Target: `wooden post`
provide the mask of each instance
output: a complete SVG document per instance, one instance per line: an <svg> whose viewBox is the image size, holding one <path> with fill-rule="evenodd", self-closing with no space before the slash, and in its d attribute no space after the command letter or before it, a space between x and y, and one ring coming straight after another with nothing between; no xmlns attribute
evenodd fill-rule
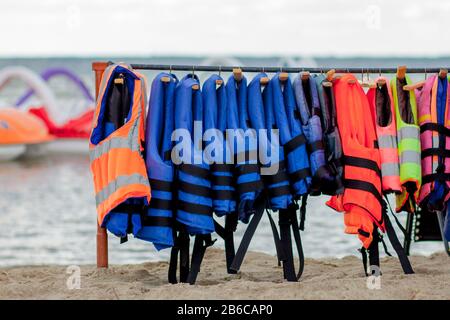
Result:
<svg viewBox="0 0 450 320"><path fill-rule="evenodd" d="M97 253L97 268L108 268L108 242L106 229L101 227L97 221L97 235L96 239ZM92 62L92 69L95 73L95 97L97 98L99 94L99 89L102 76L104 71L109 64L105 62Z"/></svg>

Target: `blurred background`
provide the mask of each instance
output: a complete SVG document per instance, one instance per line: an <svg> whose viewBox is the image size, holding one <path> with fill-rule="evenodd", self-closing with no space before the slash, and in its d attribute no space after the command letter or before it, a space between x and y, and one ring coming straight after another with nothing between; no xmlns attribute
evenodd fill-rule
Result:
<svg viewBox="0 0 450 320"><path fill-rule="evenodd" d="M91 66L92 61L110 61L132 63L188 64L209 65L322 67L325 71L332 67L394 67L401 65L424 67L448 67L450 63L450 43L447 36L450 1L418 1L398 2L378 0L346 1L275 1L257 0L238 1L172 0L144 1L86 0L62 1L2 0L0 6L0 111L12 108L25 112L31 109L61 137L56 141L13 149L0 149L0 172L0 266L39 264L95 264L96 215L86 139L77 135L77 128L71 120L81 127L91 124L85 118L93 108L94 78ZM305 255L309 257L339 257L358 253L359 242L356 237L343 234L343 217L325 206L326 197L309 197L306 230L303 234ZM148 243L133 239L119 246L119 239L110 236L110 263L131 263L167 259L168 251L158 252ZM276 254L268 221L264 218L249 249ZM412 254L429 254L443 248L441 243L419 243L412 246ZM241 225L235 239L239 241L244 229ZM150 82L156 73L144 72ZM200 78L205 79L209 74L200 72ZM415 75L413 79L423 79L424 75ZM215 245L223 247L221 239Z"/></svg>

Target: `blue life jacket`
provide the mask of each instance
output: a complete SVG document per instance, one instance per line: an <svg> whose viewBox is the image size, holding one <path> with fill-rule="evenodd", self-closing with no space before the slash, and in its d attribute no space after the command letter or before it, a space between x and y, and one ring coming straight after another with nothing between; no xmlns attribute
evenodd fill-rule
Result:
<svg viewBox="0 0 450 320"><path fill-rule="evenodd" d="M304 134L307 140L312 175L311 194L320 194L322 186L328 193L329 183L333 182L334 178L326 162L321 123L320 116L320 104L315 81L311 76L306 80L302 80L300 74L294 81L294 88L295 96L299 112L297 116L300 120L302 124Z"/></svg>
<svg viewBox="0 0 450 320"><path fill-rule="evenodd" d="M177 209L176 220L186 227L190 235L203 234L209 234L214 232L214 225L212 215L211 185L209 171L209 165L203 161L202 149L202 127L198 128L201 132L196 132L200 137L194 137L194 126L201 126L203 122L203 112L202 93L200 89L196 90L192 88L195 85L199 86L199 81L197 76L190 74L181 79L176 88L175 93L175 129L181 129L190 134L190 141L186 142L188 150L182 151L192 153L186 163L182 162L177 164L176 168L178 193L177 194ZM182 156L182 152L175 148L175 155ZM174 148L183 142L180 138Z"/></svg>
<svg viewBox="0 0 450 320"><path fill-rule="evenodd" d="M223 80L219 75L213 74L204 82L202 93L203 97L205 133L211 133L210 141L205 148L205 155L209 154L208 149L211 148L216 151L220 150L221 154L215 154L215 152L211 152L212 159L208 163L210 164L212 188L213 208L216 215L221 216L236 211L236 202L234 196L235 188L234 190L233 165L230 156L230 151L225 139L227 126L227 97ZM222 80L220 87L216 88L216 81Z"/></svg>
<svg viewBox="0 0 450 320"><path fill-rule="evenodd" d="M272 136L270 129L277 129L276 122L274 114L273 93L270 83L264 90L264 98L263 96L260 79L268 76L264 73L260 73L253 78L248 87L248 113L252 126L257 132L260 138L259 145L264 150L260 150L260 155L264 157L261 162L268 174L261 177L265 183L267 192L270 202L270 208L273 210L285 209L292 201L292 197L289 182L289 178L286 172L283 149L278 142L278 146L273 139L278 139L278 136ZM268 164L269 154L278 153L278 162Z"/></svg>
<svg viewBox="0 0 450 320"><path fill-rule="evenodd" d="M284 149L284 153L287 159L287 169L291 182L293 191L297 198L308 193L309 186L311 182L311 178L310 165L308 159L308 154L306 148L306 139L301 126L296 117L296 102L294 97L294 93L290 79L283 82L279 79L279 74L276 74L271 80L273 106L276 124L279 131L280 142Z"/></svg>
<svg viewBox="0 0 450 320"><path fill-rule="evenodd" d="M173 193L174 169L170 154L172 147L171 135L174 128L174 113L175 91L178 80L174 75L165 73L160 73L155 78L152 83L146 129L146 164L151 190L152 197L147 212L147 219L153 223L148 234L137 234L137 238L143 238L154 243L156 249L160 250L174 245L172 225L173 213ZM164 77L168 77L171 82L165 83L160 80Z"/></svg>
<svg viewBox="0 0 450 320"><path fill-rule="evenodd" d="M324 75L314 75L317 90L320 103L321 117L320 117L323 136L325 155L328 165L334 178L334 182L329 184L329 189L322 185L321 189L322 193L331 195L343 193L344 189L342 180L343 176L343 167L340 160L343 155L341 141L337 125L335 102L333 88L329 86L324 86L324 82L329 82Z"/></svg>
<svg viewBox="0 0 450 320"><path fill-rule="evenodd" d="M242 143L233 143L232 154L236 161L236 188L239 199L238 210L239 220L245 223L249 221L250 216L254 213L254 202L264 188L259 172L259 168L257 160L257 144L250 144L248 139L245 138L245 133L250 134L249 121L247 113L247 81L244 76L239 83L231 76L227 81L226 87L228 108L227 109L227 127L230 129L242 129L237 131L237 139ZM245 152L245 158L241 155Z"/></svg>
<svg viewBox="0 0 450 320"><path fill-rule="evenodd" d="M91 141L100 141L105 139L122 126L128 121L132 113L134 86L137 75L130 70L122 66L117 66L114 71L114 75L110 77L105 89L105 94L108 97L104 101L98 126L92 131ZM115 235L121 238L121 243L127 241L127 234L131 233L136 236L138 234L148 234L152 232L146 225L145 221L141 220L144 207L148 204L146 199L140 198L130 198L112 210L104 219L102 226ZM124 80L122 84L116 84L113 80L121 74Z"/></svg>

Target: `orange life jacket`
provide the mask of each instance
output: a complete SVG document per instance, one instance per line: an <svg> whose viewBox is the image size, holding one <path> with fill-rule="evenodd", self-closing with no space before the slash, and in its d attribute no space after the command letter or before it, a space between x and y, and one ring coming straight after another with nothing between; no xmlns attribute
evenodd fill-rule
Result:
<svg viewBox="0 0 450 320"><path fill-rule="evenodd" d="M401 188L399 172L399 160L397 144L397 131L394 104L392 99L392 95L388 80L381 77L376 80L383 79L385 84L374 88L370 88L367 93L367 97L371 108L376 130L381 159L382 189L384 193L395 192L401 192Z"/></svg>
<svg viewBox="0 0 450 320"><path fill-rule="evenodd" d="M383 218L382 207L380 160L380 154L376 146L377 138L369 104L365 94L354 75L347 74L337 81L334 87L338 128L342 140L344 173L344 193L332 197L326 204L338 211L344 212L345 232L351 234L357 234L365 248L369 247L373 239L374 224L384 233L385 229Z"/></svg>
<svg viewBox="0 0 450 320"><path fill-rule="evenodd" d="M150 200L150 187L143 155L144 128L147 99L146 94L146 84L143 76L124 65L111 65L104 71L95 108L93 127L89 143L91 166L94 182L94 186L99 225L102 225L103 221L110 211L130 198L144 198L149 204ZM103 136L105 132L104 121L108 96L108 89L119 71L125 73L132 85L132 102L130 112L125 123L105 138Z"/></svg>

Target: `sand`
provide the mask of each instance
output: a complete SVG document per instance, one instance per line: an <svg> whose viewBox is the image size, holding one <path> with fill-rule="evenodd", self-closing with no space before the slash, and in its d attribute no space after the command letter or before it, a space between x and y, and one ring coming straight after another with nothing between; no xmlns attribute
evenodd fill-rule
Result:
<svg viewBox="0 0 450 320"><path fill-rule="evenodd" d="M299 283L289 283L282 280L282 269L277 266L276 258L262 253L249 252L245 259L240 273L236 275L229 275L225 272L224 253L218 249L209 249L207 253L196 285L181 284L173 285L167 284L167 262L148 263L133 265L114 265L107 269L97 269L92 265L81 266L80 289L69 290L67 286L68 275L66 266L33 266L4 268L0 269L0 299L378 299L450 299L450 258L444 253L439 253L428 256L412 256L411 261L416 272L414 275L404 275L396 258L382 258L382 268L381 287L378 291L368 289L360 260L354 256L337 259L306 260L305 272Z"/></svg>

